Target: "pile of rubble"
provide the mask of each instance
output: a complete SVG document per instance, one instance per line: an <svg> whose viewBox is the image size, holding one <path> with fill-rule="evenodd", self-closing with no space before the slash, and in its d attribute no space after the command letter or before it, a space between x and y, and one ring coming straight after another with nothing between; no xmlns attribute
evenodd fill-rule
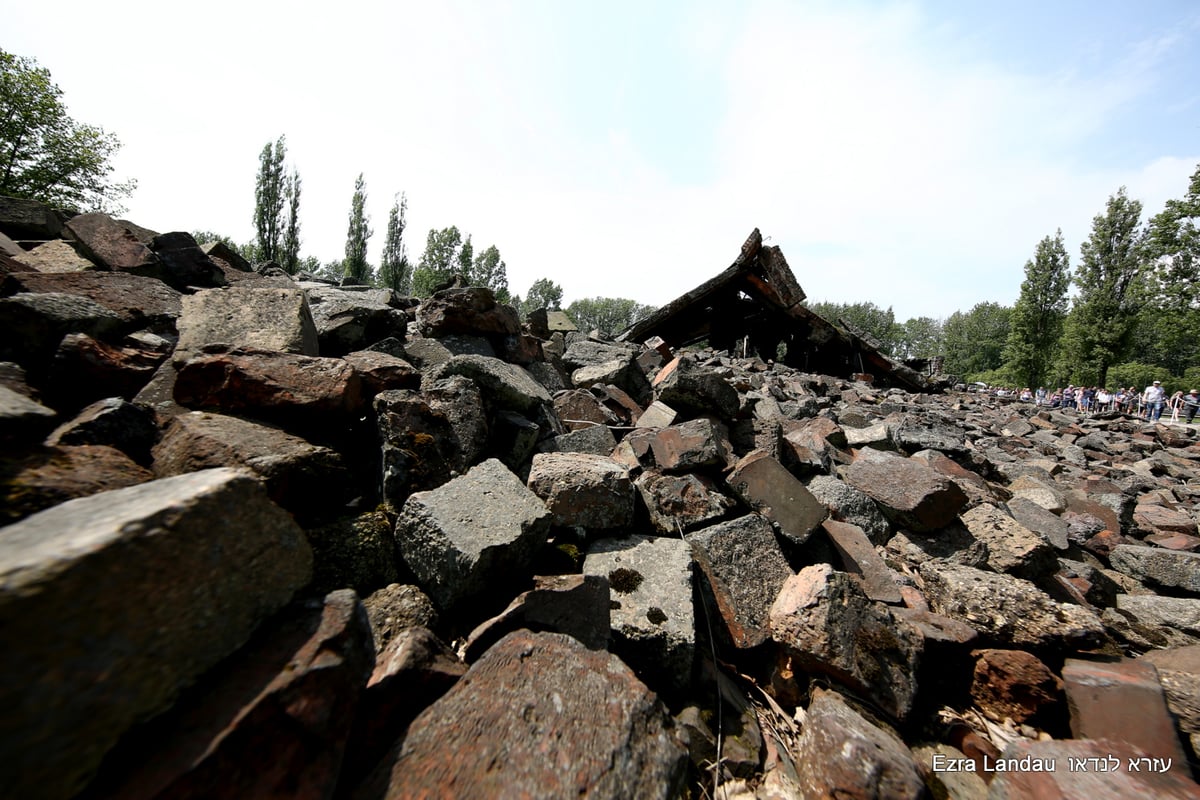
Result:
<svg viewBox="0 0 1200 800"><path fill-rule="evenodd" d="M1200 743L1200 448L1193 431L1111 416L1086 419L987 397L911 392L705 348L683 349L712 293L692 292L657 318L658 336L646 345L549 330L544 314L522 321L485 288L447 289L422 302L364 286L335 286L248 267L233 252L93 214L66 219L34 203L0 201L0 439L0 644L0 783L12 797L303 797L518 796L673 797L1200 797L1192 776ZM863 371L822 322L784 302L763 337L767 350L785 340L790 363L823 346L817 361ZM753 237L729 271L734 301L797 296L786 261Z"/></svg>

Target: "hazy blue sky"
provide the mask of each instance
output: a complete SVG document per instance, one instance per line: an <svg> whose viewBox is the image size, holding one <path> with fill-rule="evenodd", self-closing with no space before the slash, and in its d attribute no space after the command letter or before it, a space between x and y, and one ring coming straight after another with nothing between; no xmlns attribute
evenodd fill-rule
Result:
<svg viewBox="0 0 1200 800"><path fill-rule="evenodd" d="M302 179L302 252L325 261L342 257L353 181L364 172L372 221L371 259L377 260L394 194L408 194L410 256L419 257L429 228L457 225L481 248L496 243L507 263L510 287L521 294L539 276L562 284L567 299L608 294L660 305L727 267L754 226L781 247L811 299L892 305L898 318L947 315L985 300L1012 303L1038 240L1062 227L1073 260L1108 196L1124 184L1151 216L1184 191L1200 160L1200 4L1193 2L607 2L344 2L315 4L214 0L201 4L64 0L51 6L0 0L1 47L50 68L74 116L113 131L124 141L118 169L140 181L127 218L158 231L208 229L249 241L258 153L281 133Z"/></svg>

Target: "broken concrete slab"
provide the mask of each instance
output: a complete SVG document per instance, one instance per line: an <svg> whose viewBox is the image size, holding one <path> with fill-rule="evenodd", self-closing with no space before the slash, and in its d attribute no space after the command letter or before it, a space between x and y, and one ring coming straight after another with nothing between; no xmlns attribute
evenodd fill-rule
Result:
<svg viewBox="0 0 1200 800"><path fill-rule="evenodd" d="M650 519L656 530L665 535L678 535L679 531L693 530L721 519L736 505L736 501L721 492L713 480L705 476L695 474L669 475L656 470L646 470L634 483L648 511Z"/></svg>
<svg viewBox="0 0 1200 800"><path fill-rule="evenodd" d="M822 524L823 530L842 558L844 571L858 577L864 593L870 600L897 605L903 602L900 589L882 558L876 551L862 529L854 525L833 520L825 520Z"/></svg>
<svg viewBox="0 0 1200 800"><path fill-rule="evenodd" d="M666 471L685 471L713 467L723 467L733 464L733 454L725 426L712 418L702 417L661 429L650 443L657 466Z"/></svg>
<svg viewBox="0 0 1200 800"><path fill-rule="evenodd" d="M696 639L691 548L682 539L633 535L626 539L603 539L592 544L584 561L583 574L607 577L611 592L612 650L626 661L647 684L659 691L678 692L690 686Z"/></svg>
<svg viewBox="0 0 1200 800"><path fill-rule="evenodd" d="M763 451L755 451L740 459L726 478L726 483L752 508L762 514L779 528L782 535L796 544L803 544L828 515L828 509L797 479L780 463Z"/></svg>
<svg viewBox="0 0 1200 800"><path fill-rule="evenodd" d="M1045 540L991 504L984 503L961 514L962 521L971 535L986 544L988 555L987 565L993 570L1033 578L1053 572L1057 566L1057 561L1053 550Z"/></svg>
<svg viewBox="0 0 1200 800"><path fill-rule="evenodd" d="M527 482L529 489L545 502L550 511L553 525L600 530L626 527L633 522L635 491L627 469L606 456L577 453L544 453L534 455Z"/></svg>
<svg viewBox="0 0 1200 800"><path fill-rule="evenodd" d="M161 478L217 467L244 467L262 479L272 500L302 519L327 518L351 498L352 481L340 455L331 449L319 446L272 426L225 415L202 412L190 412L173 417L153 451L155 475Z"/></svg>
<svg viewBox="0 0 1200 800"><path fill-rule="evenodd" d="M736 519L706 527L686 536L722 621L730 643L737 648L752 648L769 639L769 614L771 606L784 584L793 573L780 548L771 524L761 515L752 513Z"/></svg>
<svg viewBox="0 0 1200 800"><path fill-rule="evenodd" d="M1109 556L1112 567L1153 587L1162 587L1200 597L1200 553L1185 552L1153 547L1121 544L1113 548Z"/></svg>
<svg viewBox="0 0 1200 800"><path fill-rule="evenodd" d="M88 790L98 796L141 797L210 797L223 796L321 798L331 796L338 780L355 710L375 660L366 614L353 591L343 589L288 609L275 623L201 680L201 685L167 713L129 735L106 763L98 780Z"/></svg>
<svg viewBox="0 0 1200 800"><path fill-rule="evenodd" d="M319 355L317 331L304 293L300 289L231 287L224 289L207 290L184 296L178 322L179 338L173 358L177 366L215 346L253 348L312 356Z"/></svg>
<svg viewBox="0 0 1200 800"><path fill-rule="evenodd" d="M835 477L827 475L816 475L806 484L809 491L829 509L832 518L854 525L863 530L873 544L886 544L892 533L891 526L877 504L870 496Z"/></svg>
<svg viewBox="0 0 1200 800"><path fill-rule="evenodd" d="M1030 582L1017 577L995 573L960 565L927 561L919 567L926 597L934 611L964 622L977 629L985 641L995 646L1040 647L1069 647L1088 649L1099 646L1105 638L1104 629L1099 619L1090 611L1082 607L1056 602Z"/></svg>
<svg viewBox="0 0 1200 800"><path fill-rule="evenodd" d="M436 488L410 495L400 511L395 528L397 548L427 594L443 609L452 609L485 592L496 576L531 575L534 555L546 542L551 516L544 503L498 460L492 458Z"/></svg>
<svg viewBox="0 0 1200 800"><path fill-rule="evenodd" d="M836 680L868 696L881 708L895 718L903 719L912 709L917 689L916 679L924 644L924 637L906 622L895 616L884 606L868 599L849 574L836 571L826 563L804 568L786 582L770 610L771 636L784 647L795 663L803 669L829 674Z"/></svg>
<svg viewBox="0 0 1200 800"><path fill-rule="evenodd" d="M18 796L67 797L76 793L107 751L131 725L165 709L185 686L244 643L259 622L285 604L311 575L311 553L303 535L289 515L270 502L258 481L239 471L216 468L66 502L0 531L0 618L9 641L22 643L0 654L6 679L0 686L5 713L0 721L0 779Z"/></svg>
<svg viewBox="0 0 1200 800"><path fill-rule="evenodd" d="M924 464L911 459L896 457L874 460L860 457L851 464L839 469L840 476L849 484L872 497L895 524L919 532L936 530L953 522L967 502L967 496L957 484Z"/></svg>

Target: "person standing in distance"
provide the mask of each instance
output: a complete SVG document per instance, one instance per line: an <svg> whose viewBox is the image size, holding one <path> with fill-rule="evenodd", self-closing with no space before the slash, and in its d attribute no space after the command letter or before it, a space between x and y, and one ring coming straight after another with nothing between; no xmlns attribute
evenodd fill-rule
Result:
<svg viewBox="0 0 1200 800"><path fill-rule="evenodd" d="M1157 422L1161 416L1163 410L1165 398L1165 393L1160 381L1154 380L1151 385L1146 387L1142 399L1147 414L1146 419L1151 422Z"/></svg>

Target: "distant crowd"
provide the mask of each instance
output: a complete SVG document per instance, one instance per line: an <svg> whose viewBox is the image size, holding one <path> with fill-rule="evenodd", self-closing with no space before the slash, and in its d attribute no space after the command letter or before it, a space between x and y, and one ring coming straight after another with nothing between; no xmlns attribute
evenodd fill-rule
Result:
<svg viewBox="0 0 1200 800"><path fill-rule="evenodd" d="M1168 399L1160 381L1155 381L1140 392L1136 387L1120 388L1114 391L1101 387L1078 387L1071 385L1051 391L1044 387L1033 390L1029 388L993 387L984 390L996 396L1017 396L1019 400L1054 409L1070 409L1085 413L1118 412L1136 416L1149 421L1158 421L1166 411L1173 422L1182 418L1190 425L1200 411L1200 390L1193 389L1186 393L1178 391Z"/></svg>

